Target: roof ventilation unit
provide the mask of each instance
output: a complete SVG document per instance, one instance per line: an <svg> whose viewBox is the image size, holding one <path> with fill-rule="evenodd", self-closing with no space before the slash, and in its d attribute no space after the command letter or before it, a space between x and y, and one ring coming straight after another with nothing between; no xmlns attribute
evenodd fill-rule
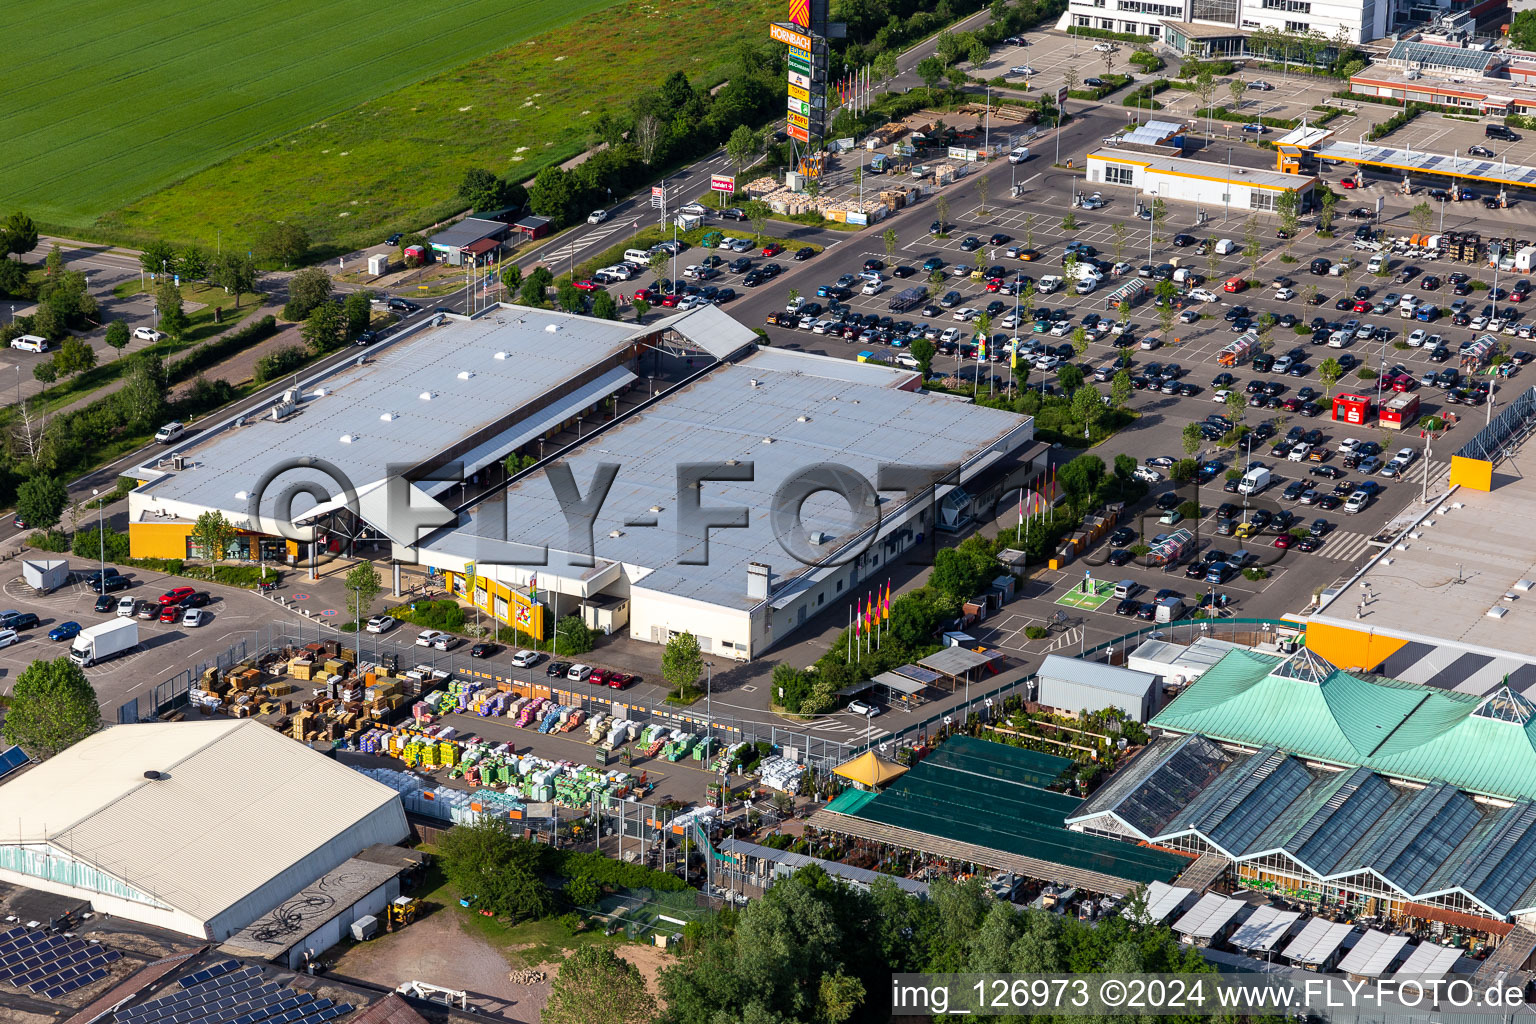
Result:
<svg viewBox="0 0 1536 1024"><path fill-rule="evenodd" d="M431 401L435 396L435 392L429 391L420 392L419 398L424 401Z"/></svg>
<svg viewBox="0 0 1536 1024"><path fill-rule="evenodd" d="M497 360L506 360L508 357L508 353L504 351L499 351L494 354L493 358Z"/></svg>
<svg viewBox="0 0 1536 1024"><path fill-rule="evenodd" d="M380 415L379 418L382 422L392 422L396 416L392 413L387 412Z"/></svg>
<svg viewBox="0 0 1536 1024"><path fill-rule="evenodd" d="M560 332L562 326L553 323L546 325L545 330L546 332L551 334Z"/></svg>
<svg viewBox="0 0 1536 1024"><path fill-rule="evenodd" d="M173 454L171 459L174 471L182 471L187 468L187 464L185 456L180 454Z"/></svg>
<svg viewBox="0 0 1536 1024"><path fill-rule="evenodd" d="M146 780L155 781L161 780L166 777L160 772L156 770L145 770L143 776Z"/></svg>
<svg viewBox="0 0 1536 1024"><path fill-rule="evenodd" d="M325 397L329 392L327 388L321 387L314 390L314 397L318 398Z"/></svg>
<svg viewBox="0 0 1536 1024"><path fill-rule="evenodd" d="M618 538L624 536L624 531L616 529L611 531L608 536L611 538Z"/></svg>
<svg viewBox="0 0 1536 1024"><path fill-rule="evenodd" d="M770 445L775 441L772 437L764 437L761 444Z"/></svg>
<svg viewBox="0 0 1536 1024"><path fill-rule="evenodd" d="M466 371L460 371L457 375L458 380L468 380L475 376L473 371L464 370Z"/></svg>
<svg viewBox="0 0 1536 1024"><path fill-rule="evenodd" d="M349 444L356 440L356 435L350 434L344 434L339 437L340 443Z"/></svg>
<svg viewBox="0 0 1536 1024"><path fill-rule="evenodd" d="M810 422L811 418L807 415L801 415L797 417L797 422L804 423Z"/></svg>
<svg viewBox="0 0 1536 1024"><path fill-rule="evenodd" d="M820 531L814 531L809 534L809 542L814 546L821 546L827 543L831 538L828 534Z"/></svg>
<svg viewBox="0 0 1536 1024"><path fill-rule="evenodd" d="M761 386L761 382L756 378L751 378L749 381L749 387L756 389Z"/></svg>
<svg viewBox="0 0 1536 1024"><path fill-rule="evenodd" d="M284 390L282 401L286 404L296 404L301 398L301 390L296 387Z"/></svg>

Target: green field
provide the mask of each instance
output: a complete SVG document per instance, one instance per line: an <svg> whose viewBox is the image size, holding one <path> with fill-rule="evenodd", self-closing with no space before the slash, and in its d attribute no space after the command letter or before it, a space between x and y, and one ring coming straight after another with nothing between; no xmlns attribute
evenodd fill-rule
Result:
<svg viewBox="0 0 1536 1024"><path fill-rule="evenodd" d="M6 5L13 84L0 99L0 123L5 126L8 174L0 182L0 209L24 208L41 221L86 227L103 214L260 143L610 5L614 0L457 0L449 5L406 0L263 0L245 4L155 0L126 4L116 0L12 0Z"/></svg>
<svg viewBox="0 0 1536 1024"><path fill-rule="evenodd" d="M23 208L43 224L101 240L243 244L269 219L301 223L323 251L343 251L378 239L379 231L417 228L457 212L451 196L466 167L483 166L516 180L587 147L583 119L682 68L697 80L717 74L736 38L760 39L779 2L756 0L724 7L703 1L611 0L463 0L446 6L390 0L268 0L252 6L145 0L135 5L79 0L60 6L22 0L8 6L18 83L0 102L10 156L0 187L0 209Z"/></svg>

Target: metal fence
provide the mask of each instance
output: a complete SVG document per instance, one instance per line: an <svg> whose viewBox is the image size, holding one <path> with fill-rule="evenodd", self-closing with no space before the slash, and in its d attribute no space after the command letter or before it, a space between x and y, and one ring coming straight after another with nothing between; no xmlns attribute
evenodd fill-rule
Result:
<svg viewBox="0 0 1536 1024"><path fill-rule="evenodd" d="M401 672L420 665L463 679L549 688L552 700L593 713L600 711L647 725L660 722L710 736L723 745L766 742L786 757L804 764L818 774L825 774L854 755L854 749L845 742L767 722L714 713L700 702L687 707L676 707L618 695L604 687L544 677L542 665L523 675L510 674L499 667L468 656L466 644L458 650L442 651L374 634L344 634L322 624L303 622L268 624L213 659L182 672L157 686L153 696L146 695L117 709L120 724L161 716L188 703L188 690L211 664L223 671L236 663L283 648L321 641L337 641L358 652L359 662L386 665Z"/></svg>

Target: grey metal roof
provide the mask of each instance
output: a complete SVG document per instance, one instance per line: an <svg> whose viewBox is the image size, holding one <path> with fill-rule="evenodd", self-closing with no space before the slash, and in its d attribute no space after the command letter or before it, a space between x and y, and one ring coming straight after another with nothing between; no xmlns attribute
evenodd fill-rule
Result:
<svg viewBox="0 0 1536 1024"><path fill-rule="evenodd" d="M649 326L646 330L670 329L685 337L690 344L721 360L728 358L750 345L756 344L757 336L753 331L711 303L685 312L664 318ZM841 365L858 365L846 360L835 360ZM774 361L767 357L760 365L771 365ZM830 375L834 372L822 367L822 375ZM851 381L865 378L854 376L843 378ZM911 378L911 371L904 371L904 377Z"/></svg>
<svg viewBox="0 0 1536 1024"><path fill-rule="evenodd" d="M769 512L780 484L811 466L836 462L873 482L881 465L961 465L963 479L1033 436L1030 418L900 389L912 374L869 364L772 349L759 349L738 361L718 366L639 412L592 436L563 459L585 494L599 463L616 463L620 468L594 522L596 559L633 566L634 587L749 611L759 602L746 596L748 562L772 566L776 596L806 576L808 570L781 547ZM549 545L547 571L559 576L586 574L571 563L568 524L545 474L538 471L511 484L502 500L474 508L463 525L428 539L422 558L507 565L527 561L529 545ZM728 464L752 464L752 480L707 482L703 506L751 509L745 529L710 529L707 542L677 532L678 468L682 463ZM832 553L854 536L846 501L823 491L812 495L800 509L804 529L831 537L817 550ZM707 307L679 317L674 326L705 338L719 320ZM882 530L894 527L896 496L882 498ZM628 525L654 514L655 528Z"/></svg>
<svg viewBox="0 0 1536 1024"><path fill-rule="evenodd" d="M925 882L878 872L842 863L776 849L733 838L726 838L717 845L721 852L756 858L774 864L776 874L791 873L801 867L811 865L818 866L831 875L867 886L881 879L891 882L909 894L925 896L930 889Z"/></svg>
<svg viewBox="0 0 1536 1024"><path fill-rule="evenodd" d="M1154 923L1160 923L1176 911L1189 899L1194 896L1194 889L1173 886L1159 881L1151 881L1147 887L1145 904L1148 917Z"/></svg>
<svg viewBox="0 0 1536 1024"><path fill-rule="evenodd" d="M946 647L918 662L921 666L949 676L959 676L990 663L995 659L993 654L980 652L961 647Z"/></svg>
<svg viewBox="0 0 1536 1024"><path fill-rule="evenodd" d="M1299 935L1282 951L1282 955L1296 963L1323 964L1354 930L1354 926L1347 923L1336 923L1319 917L1310 920Z"/></svg>
<svg viewBox="0 0 1536 1024"><path fill-rule="evenodd" d="M344 912L366 896L398 875L401 870L398 866L351 858L322 876L227 940L220 950L274 961L328 922Z"/></svg>
<svg viewBox="0 0 1536 1024"><path fill-rule="evenodd" d="M1239 949L1251 952L1272 950L1281 942L1301 916L1299 912L1287 911L1268 905L1259 907L1234 931L1229 940L1230 944Z"/></svg>
<svg viewBox="0 0 1536 1024"><path fill-rule="evenodd" d="M883 672L871 678L871 682L883 685L895 691L909 696L918 694L924 689L924 685L893 672Z"/></svg>
<svg viewBox="0 0 1536 1024"><path fill-rule="evenodd" d="M1053 654L1046 656L1037 674L1040 678L1048 678L1142 699L1157 685L1157 675Z"/></svg>
<svg viewBox="0 0 1536 1024"><path fill-rule="evenodd" d="M1403 978L1423 976L1439 977L1451 972L1463 955L1463 951L1458 947L1440 945L1425 941L1414 947L1395 975Z"/></svg>
<svg viewBox="0 0 1536 1024"><path fill-rule="evenodd" d="M247 495L276 461L302 456L318 457L335 465L359 491L383 479L389 465L415 465L427 460L623 351L637 335L635 325L524 307L505 307L476 318L443 317L437 326L426 324L368 350L362 359L301 381L302 400L296 414L278 422L265 418L266 404L245 415L241 426L235 416L176 449L190 460L186 471L167 471L150 461L139 473L149 495L229 511L243 517L248 509ZM271 516L277 491L295 478L287 475L267 490L261 514ZM323 480L336 498L341 492L335 481Z"/></svg>
<svg viewBox="0 0 1536 1024"><path fill-rule="evenodd" d="M1489 182L1526 187L1536 184L1536 167L1510 163L1506 160L1419 151L1367 142L1337 140L1326 142L1312 148L1312 152L1321 159L1378 166L1394 170L1436 174L1456 178L1472 178Z"/></svg>
<svg viewBox="0 0 1536 1024"><path fill-rule="evenodd" d="M1192 831L1204 837L1229 856L1240 857L1249 852L1258 838L1281 816L1314 780L1300 761L1272 748L1265 748L1225 771L1173 819L1163 838Z"/></svg>
<svg viewBox="0 0 1536 1024"><path fill-rule="evenodd" d="M461 248L479 240L496 236L508 231L508 225L502 222L471 217L457 223L431 237L429 241L432 245L447 248Z"/></svg>
<svg viewBox="0 0 1536 1024"><path fill-rule="evenodd" d="M1395 935L1369 928L1338 965L1338 970L1351 975L1376 977L1387 973L1392 963L1411 939L1407 936Z"/></svg>
<svg viewBox="0 0 1536 1024"><path fill-rule="evenodd" d="M1173 925L1173 930L1193 938L1208 939L1213 937L1240 913L1250 908L1243 900L1232 899L1213 893L1208 893Z"/></svg>

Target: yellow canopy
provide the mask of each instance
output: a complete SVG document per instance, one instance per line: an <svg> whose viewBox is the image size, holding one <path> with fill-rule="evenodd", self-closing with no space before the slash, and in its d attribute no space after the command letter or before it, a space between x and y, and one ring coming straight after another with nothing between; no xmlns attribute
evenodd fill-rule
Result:
<svg viewBox="0 0 1536 1024"><path fill-rule="evenodd" d="M889 783L907 772L907 768L877 756L872 750L837 767L835 773L861 785L875 787Z"/></svg>

